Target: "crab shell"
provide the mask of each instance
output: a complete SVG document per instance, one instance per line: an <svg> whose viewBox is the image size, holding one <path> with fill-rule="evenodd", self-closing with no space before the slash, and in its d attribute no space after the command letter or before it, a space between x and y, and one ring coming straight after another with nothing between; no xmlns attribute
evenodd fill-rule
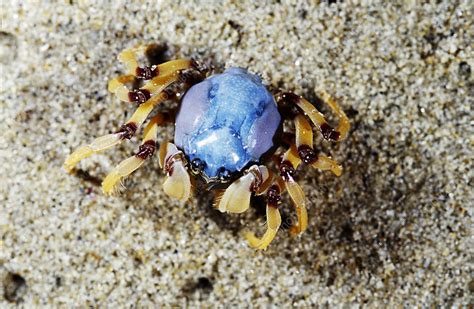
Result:
<svg viewBox="0 0 474 309"><path fill-rule="evenodd" d="M281 123L281 117L273 96L261 82L260 78L241 68L229 68L221 74L214 75L195 85L189 89L183 98L176 120L174 142L192 162L200 164L199 172L207 182L222 181L223 176L239 173L251 164L260 162L263 156L274 147L274 139Z"/></svg>

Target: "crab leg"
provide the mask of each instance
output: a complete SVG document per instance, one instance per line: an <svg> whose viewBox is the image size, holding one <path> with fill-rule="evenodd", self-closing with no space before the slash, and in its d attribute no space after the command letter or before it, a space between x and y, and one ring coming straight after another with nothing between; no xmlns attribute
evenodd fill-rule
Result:
<svg viewBox="0 0 474 309"><path fill-rule="evenodd" d="M340 176L342 173L342 167L337 162L326 156L317 154L316 153L313 148L313 138L312 129L310 124L303 115L298 115L295 117L296 137L296 145L298 154L300 158L303 162L321 170L331 170L336 176Z"/></svg>
<svg viewBox="0 0 474 309"><path fill-rule="evenodd" d="M281 224L281 217L278 209L278 205L281 199L281 195L280 194L281 190L279 184L273 184L267 191L266 197L267 203L266 207L267 225L267 230L261 238L256 237L252 232L245 232L244 235L248 241L250 246L256 249L265 250L274 238Z"/></svg>
<svg viewBox="0 0 474 309"><path fill-rule="evenodd" d="M232 183L225 191L223 195L216 198L216 207L222 212L237 213L241 213L245 211L249 208L251 195L254 192L258 194L264 186L268 183L267 181L271 176L269 171L265 166L261 165L262 166L252 165L244 175Z"/></svg>
<svg viewBox="0 0 474 309"><path fill-rule="evenodd" d="M188 64L190 60L185 59L181 59L169 61L159 65L140 67L136 57L138 53L144 54L146 48L142 47L138 47L140 48L126 49L119 54L118 59L121 62L128 68L129 74L134 76L140 79L149 80L159 75L166 75L175 71L181 70L187 68Z"/></svg>
<svg viewBox="0 0 474 309"><path fill-rule="evenodd" d="M100 137L96 139L91 143L87 145L79 147L78 149L68 156L64 164L64 166L67 171L71 171L78 162L90 156L95 153L98 153L114 146L126 139L131 139L131 138L146 119L155 106L166 100L167 96L165 93L161 93L139 106L135 112L130 118L117 132Z"/></svg>
<svg viewBox="0 0 474 309"><path fill-rule="evenodd" d="M190 199L192 186L190 177L186 168L187 163L183 153L172 143L167 142L162 145L159 155L160 159L160 165L167 175L164 184L163 182L163 187L166 194L181 201L186 201Z"/></svg>
<svg viewBox="0 0 474 309"><path fill-rule="evenodd" d="M161 92L168 86L179 79L181 71L192 67L192 60L181 59L179 60L171 61L156 67L158 68L161 66L166 66L162 73L149 81L142 87L131 91L124 83L134 78L134 75L123 75L111 80L108 85L108 90L113 93L116 94L119 99L126 102L134 102L140 104L142 104L148 100L154 95ZM174 62L177 61L179 62L171 65L170 62ZM174 70L168 69L173 68Z"/></svg>
<svg viewBox="0 0 474 309"><path fill-rule="evenodd" d="M170 84L178 79L180 71L194 67L196 67L196 63L190 59L180 59L169 61L159 65L140 67L136 58L138 53L144 54L145 50L144 46L138 48L122 50L117 59L127 67L129 73L110 80L108 86L109 91L116 94L122 101L129 102L134 102L141 104L145 102L153 95L160 92ZM125 84L133 81L135 78L143 80L151 80L142 87L138 89L130 91Z"/></svg>
<svg viewBox="0 0 474 309"><path fill-rule="evenodd" d="M321 133L326 140L339 141L345 138L350 128L350 124L348 119L344 112L337 103L334 98L324 91L320 91L320 95L321 99L328 104L331 109L339 118L339 123L336 129L332 128L328 123L324 115L315 108L316 107L302 97L288 92L281 94L280 100L296 105L308 116L316 127L318 127Z"/></svg>
<svg viewBox="0 0 474 309"><path fill-rule="evenodd" d="M290 228L290 233L294 235L298 234L304 231L307 227L307 220L306 201L304 192L294 179L295 171L301 162L301 161L296 148L293 144L285 153L280 164L280 175L284 182L285 188L287 189L296 211L298 220L298 224L295 225Z"/></svg>
<svg viewBox="0 0 474 309"><path fill-rule="evenodd" d="M139 148L137 153L135 155L124 160L109 173L102 183L102 189L105 194L111 194L116 191L117 185L120 181L120 180L129 175L143 165L144 162L154 154L157 146L156 138L158 131L158 127L162 125L165 121L165 115L160 113L153 117L144 130L144 135L142 143Z"/></svg>

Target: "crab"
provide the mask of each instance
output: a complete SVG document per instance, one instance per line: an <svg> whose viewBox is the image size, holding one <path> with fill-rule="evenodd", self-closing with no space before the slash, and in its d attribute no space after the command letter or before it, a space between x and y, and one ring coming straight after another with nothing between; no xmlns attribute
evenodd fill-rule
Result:
<svg viewBox="0 0 474 309"><path fill-rule="evenodd" d="M110 80L107 89L122 101L138 104L136 111L116 132L97 138L89 144L80 147L67 157L64 164L66 170L72 172L79 161L131 139L158 105L173 98L180 100L180 107L167 112L159 109L144 129L143 140L136 153L119 164L108 174L102 183L103 192L108 195L116 192L122 180L140 167L151 158L158 148L160 166L166 175L163 185L165 194L184 202L189 201L197 185L215 192L215 206L220 212L243 213L249 208L252 196L261 195L266 199L266 230L260 238L248 230L243 234L251 247L265 250L275 237L282 221L279 209L283 191L287 191L296 212L297 222L288 229L292 235L299 235L307 229L308 223L305 194L295 179L296 169L303 164L341 176L342 166L330 157L316 152L313 145L313 126L317 128L326 140L335 142L345 139L350 128L349 120L334 98L325 91L319 91L318 95L338 117L339 122L336 128L331 127L323 114L316 107L301 96L279 90L273 95L262 82L261 78L241 68L232 67L219 74L211 75L208 69L193 59L181 59L169 61L159 65L139 66L138 57L146 52L143 46L122 51L117 58L128 68L128 73ZM157 138L159 127L174 122L175 126L174 142L166 141L159 144ZM132 90L127 85L138 80L145 81L141 87ZM291 121L284 127L284 121ZM289 133L283 130L290 127Z"/></svg>

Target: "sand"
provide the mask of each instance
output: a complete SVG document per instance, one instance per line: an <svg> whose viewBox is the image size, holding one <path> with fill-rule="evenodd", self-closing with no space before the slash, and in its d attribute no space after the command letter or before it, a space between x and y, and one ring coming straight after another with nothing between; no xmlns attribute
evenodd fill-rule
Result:
<svg viewBox="0 0 474 309"><path fill-rule="evenodd" d="M230 1L161 1L103 4L74 0L53 4L48 1L2 1L0 9L0 133L0 202L0 307L147 307L155 305L172 306L310 306L353 307L472 306L474 289L473 268L473 105L474 101L473 2L468 0L421 4L409 0L395 4L360 1L327 4L286 1L267 5ZM259 253L248 247L241 234L245 229L263 233L265 219L258 207L240 215L222 214L212 208L212 194L200 192L191 203L182 204L167 197L160 188L164 179L156 157L126 181L127 190L117 196L105 197L99 183L116 164L136 151L140 135L114 149L81 162L76 175L69 175L61 168L65 158L75 147L117 129L134 110L134 106L121 102L106 91L108 79L125 71L116 58L121 49L154 43L168 46L163 58L196 57L219 68L241 66L261 75L268 85L294 91L315 102L315 90L321 88L335 96L352 121L350 137L335 145L317 139L317 148L341 162L345 173L340 177L307 168L299 168L298 178L308 196L309 230L294 239L283 228L267 251ZM281 208L286 225L295 217L287 196ZM159 133L159 141L172 138L172 126ZM327 106L318 105L325 112L329 114Z"/></svg>

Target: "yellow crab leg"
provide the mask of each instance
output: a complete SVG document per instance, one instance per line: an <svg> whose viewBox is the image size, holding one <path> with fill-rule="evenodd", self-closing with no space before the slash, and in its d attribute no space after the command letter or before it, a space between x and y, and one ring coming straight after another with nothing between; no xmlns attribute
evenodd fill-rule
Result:
<svg viewBox="0 0 474 309"><path fill-rule="evenodd" d="M125 64L130 74L120 76L109 81L108 90L118 96L120 100L127 102L134 102L141 104L145 102L155 94L160 92L170 84L178 79L181 71L197 66L196 62L191 59L180 59L169 61L159 65L140 67L136 58L137 53L144 53L144 47L132 49L127 49L121 52L118 57L119 61ZM151 80L140 88L135 90L131 90L124 84L134 80L134 78L145 80Z"/></svg>
<svg viewBox="0 0 474 309"><path fill-rule="evenodd" d="M153 155L157 147L156 138L158 131L158 127L164 123L164 115L160 113L153 117L144 130L144 135L142 143L139 148L138 152L134 155L124 160L109 173L102 183L103 192L108 195L114 193L116 190L118 185L123 178L129 175L143 165L144 162Z"/></svg>
<svg viewBox="0 0 474 309"><path fill-rule="evenodd" d="M312 129L310 124L303 115L298 115L295 117L296 137L296 145L298 154L300 158L305 164L309 164L315 168L322 170L331 170L336 176L340 176L342 173L342 166L332 159L324 155L320 155L315 152L313 148L313 138Z"/></svg>
<svg viewBox="0 0 474 309"><path fill-rule="evenodd" d="M311 120L316 127L318 127L321 133L325 139L335 141L343 140L347 135L350 128L350 124L348 119L344 112L337 103L334 98L324 91L320 91L319 95L324 102L328 104L331 109L339 118L339 123L336 129L334 129L330 126L322 113L317 110L315 106L302 97L288 92L281 94L279 99L290 104L298 106Z"/></svg>
<svg viewBox="0 0 474 309"><path fill-rule="evenodd" d="M108 90L116 95L121 100L125 102L135 102L139 104L143 104L144 103L157 93L162 91L171 84L179 79L179 71L172 72L173 73L161 76L161 75L154 78L148 82L142 87L134 90L130 90L125 84L121 83L115 79L110 81L108 86ZM123 76L120 78L124 78Z"/></svg>
<svg viewBox="0 0 474 309"><path fill-rule="evenodd" d="M300 158L294 144L285 153L280 164L280 175L284 182L286 188L294 205L297 215L298 223L290 228L290 233L294 235L298 234L302 232L307 228L307 224L308 218L307 219L306 201L305 194L301 188L294 179L295 172L300 163L302 162Z"/></svg>
<svg viewBox="0 0 474 309"><path fill-rule="evenodd" d="M265 250L274 238L281 224L281 216L278 209L278 205L281 199L280 192L280 188L278 184L273 184L267 191L266 199L267 199L266 213L267 221L267 229L264 234L261 238L256 237L252 232L245 232L244 235L248 241L250 246L256 249Z"/></svg>
<svg viewBox="0 0 474 309"><path fill-rule="evenodd" d="M114 146L120 143L125 139L130 139L135 133L140 126L141 126L155 106L164 101L167 97L166 93L161 93L139 106L135 112L127 122L115 133L105 135L96 139L90 144L80 147L66 158L64 165L65 169L70 172L78 162L90 156L95 153L98 153Z"/></svg>
<svg viewBox="0 0 474 309"><path fill-rule="evenodd" d="M136 58L138 53L142 54L146 51L144 47L138 47L140 48L127 49L123 50L118 56L118 60L124 64L127 68L129 74L134 76L140 79L148 80L159 75L166 75L170 73L188 68L192 60L186 59L182 59L172 60L159 65L140 67Z"/></svg>

